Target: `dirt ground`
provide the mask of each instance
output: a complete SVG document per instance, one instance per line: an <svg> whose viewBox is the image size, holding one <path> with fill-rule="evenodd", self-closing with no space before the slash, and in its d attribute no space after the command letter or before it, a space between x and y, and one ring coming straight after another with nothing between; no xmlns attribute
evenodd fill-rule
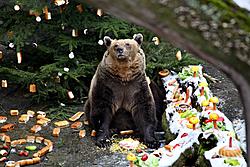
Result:
<svg viewBox="0 0 250 167"><path fill-rule="evenodd" d="M124 155L116 153L112 153L107 149L101 149L96 146L95 145L93 140L90 136L90 129L86 126L81 129L86 129L87 135L85 138L81 139L78 136L78 132L68 128L61 129L60 137L56 138L51 135L54 125L50 124L49 126L43 128L36 136L42 136L53 141L54 143L54 148L52 152L47 154L43 159L42 162L36 165L33 165L33 167L41 167L45 166L47 167L51 166L56 167L116 167L123 167L128 166L128 162L126 160ZM220 98L221 102L220 101L219 107L226 115L231 121L238 119L244 119L243 113L243 109L241 101L237 90L234 85L223 73L219 71L215 68L209 65L205 65L204 68L206 73L218 79L219 79L220 83L213 83L209 85L213 93ZM22 113L26 113L27 109L32 109L36 111L41 110L46 111L41 107L35 106L31 104L29 98L25 97L20 94L16 94L15 91L12 92L0 89L0 115L9 115L9 109L18 109ZM31 119L27 124L18 124L18 118L8 116L8 123L17 123L17 128L12 131L7 133L12 139L23 138L28 134L32 135L29 131L35 122L35 118ZM20 158L20 157L14 154L10 154L9 158L16 160ZM0 163L0 166L4 166L4 163ZM82 108L80 106L79 110Z"/></svg>

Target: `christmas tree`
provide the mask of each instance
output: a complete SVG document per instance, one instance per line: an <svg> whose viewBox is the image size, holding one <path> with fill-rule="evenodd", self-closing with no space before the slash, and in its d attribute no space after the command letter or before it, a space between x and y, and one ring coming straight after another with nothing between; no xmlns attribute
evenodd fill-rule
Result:
<svg viewBox="0 0 250 167"><path fill-rule="evenodd" d="M94 8L86 3L82 3L72 0L70 2L62 0L48 1L20 0L0 2L0 80L2 83L1 90L12 89L16 91L21 89L27 96L32 97L34 101L39 102L43 101L52 103L57 105L61 103L73 104L78 103L83 103L88 92L90 82L98 63L101 59L106 48L105 47L102 40L104 36L109 36L112 38L132 38L133 34L141 32L144 36L143 48L147 58L147 74L153 79L157 79L157 75L158 71L166 68L177 70L190 63L195 64L199 62L183 50L181 61L177 61L175 55L179 49L172 46L168 42L163 42L154 34L143 28L126 22L109 15L102 10Z"/></svg>

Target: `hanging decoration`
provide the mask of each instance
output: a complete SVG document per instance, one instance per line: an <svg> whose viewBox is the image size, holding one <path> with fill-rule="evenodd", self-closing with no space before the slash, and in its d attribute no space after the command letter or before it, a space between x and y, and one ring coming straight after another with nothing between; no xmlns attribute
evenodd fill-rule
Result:
<svg viewBox="0 0 250 167"><path fill-rule="evenodd" d="M75 98L74 97L74 95L72 91L68 91L68 97L71 99Z"/></svg>
<svg viewBox="0 0 250 167"><path fill-rule="evenodd" d="M46 5L43 9L43 13L45 14L45 19L47 20L51 20L51 12L48 11L48 7Z"/></svg>
<svg viewBox="0 0 250 167"><path fill-rule="evenodd" d="M69 2L66 0L67 1L64 0L55 0L54 3L55 5L60 6L65 4L67 2L65 1Z"/></svg>
<svg viewBox="0 0 250 167"><path fill-rule="evenodd" d="M84 34L86 35L88 30L89 29L84 29Z"/></svg>
<svg viewBox="0 0 250 167"><path fill-rule="evenodd" d="M155 45L159 45L160 41L158 37L153 37L152 41L153 41Z"/></svg>
<svg viewBox="0 0 250 167"><path fill-rule="evenodd" d="M37 22L41 22L41 20L42 20L40 16L36 16L36 20Z"/></svg>
<svg viewBox="0 0 250 167"><path fill-rule="evenodd" d="M21 64L22 60L22 55L20 50L18 53L17 51L17 63L20 64Z"/></svg>
<svg viewBox="0 0 250 167"><path fill-rule="evenodd" d="M77 9L79 13L82 13L84 11L83 8L82 4L80 4L76 6Z"/></svg>
<svg viewBox="0 0 250 167"><path fill-rule="evenodd" d="M15 5L14 8L15 11L19 11L20 10L20 6L19 5Z"/></svg>
<svg viewBox="0 0 250 167"><path fill-rule="evenodd" d="M99 45L103 45L104 44L103 40L100 39L98 42Z"/></svg>
<svg viewBox="0 0 250 167"><path fill-rule="evenodd" d="M34 84L30 84L29 86L29 90L31 93L35 93L37 91L36 84L32 83Z"/></svg>
<svg viewBox="0 0 250 167"><path fill-rule="evenodd" d="M39 16L39 12L38 12L35 10L31 10L33 9L29 10L29 15L33 16L37 16L35 17Z"/></svg>
<svg viewBox="0 0 250 167"><path fill-rule="evenodd" d="M181 51L178 51L176 54L176 58L179 62L180 61L182 60L182 56Z"/></svg>
<svg viewBox="0 0 250 167"><path fill-rule="evenodd" d="M0 51L0 60L3 59L3 53L4 52Z"/></svg>
<svg viewBox="0 0 250 167"><path fill-rule="evenodd" d="M72 37L78 37L78 30L76 29L72 29Z"/></svg>
<svg viewBox="0 0 250 167"><path fill-rule="evenodd" d="M68 56L69 56L70 59L73 59L74 57L74 53L72 52L70 52Z"/></svg>
<svg viewBox="0 0 250 167"><path fill-rule="evenodd" d="M101 17L103 14L103 13L102 9L97 9L97 15Z"/></svg>
<svg viewBox="0 0 250 167"><path fill-rule="evenodd" d="M12 48L14 48L14 43L9 43L9 47Z"/></svg>
<svg viewBox="0 0 250 167"><path fill-rule="evenodd" d="M3 88L7 88L7 80L2 80L2 83L1 84Z"/></svg>

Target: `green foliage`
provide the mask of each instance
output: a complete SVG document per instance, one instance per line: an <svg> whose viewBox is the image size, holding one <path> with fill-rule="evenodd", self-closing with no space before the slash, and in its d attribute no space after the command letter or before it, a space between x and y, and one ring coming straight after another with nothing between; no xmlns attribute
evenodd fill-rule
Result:
<svg viewBox="0 0 250 167"><path fill-rule="evenodd" d="M7 79L9 83L20 85L28 93L27 89L30 83L36 83L38 91L32 95L34 101L39 102L46 101L57 105L62 102L67 104L74 103L82 103L87 95L91 79L95 71L96 67L101 59L106 48L103 46L98 45L98 41L107 35L113 38L132 38L133 34L141 32L144 36L143 48L147 58L147 74L154 79L157 75L158 71L166 68L178 71L184 65L201 63L195 59L189 54L183 51L181 62L176 60L175 55L178 49L166 42L160 42L159 46L152 43L152 39L155 35L147 30L114 17L106 14L100 17L96 15L96 9L84 3L82 5L84 12L80 13L76 7L79 3L77 1L71 0L69 4L59 7L47 1L33 0L13 0L6 2L0 8L0 44L4 46L9 51L17 52L21 51L23 60L21 64L17 64L16 56L5 55L3 60L0 63L0 79ZM51 20L46 20L42 10L46 5L53 16ZM29 15L30 11L37 14L42 18L41 22L37 22L35 15ZM68 99L67 91L72 91L75 96L75 99ZM72 33L73 29L77 31L79 36L73 38ZM20 11L13 10L16 4L20 5ZM12 42L16 47L12 49L7 46ZM70 60L69 55L72 51L75 57Z"/></svg>

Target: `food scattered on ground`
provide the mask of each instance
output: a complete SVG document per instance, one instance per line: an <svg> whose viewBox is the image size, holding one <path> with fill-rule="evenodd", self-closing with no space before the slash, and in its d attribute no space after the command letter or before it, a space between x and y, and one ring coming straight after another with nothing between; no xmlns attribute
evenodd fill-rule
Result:
<svg viewBox="0 0 250 167"><path fill-rule="evenodd" d="M79 119L84 113L85 112L77 112L77 113L73 115L73 116L68 119L71 121L75 121Z"/></svg>

